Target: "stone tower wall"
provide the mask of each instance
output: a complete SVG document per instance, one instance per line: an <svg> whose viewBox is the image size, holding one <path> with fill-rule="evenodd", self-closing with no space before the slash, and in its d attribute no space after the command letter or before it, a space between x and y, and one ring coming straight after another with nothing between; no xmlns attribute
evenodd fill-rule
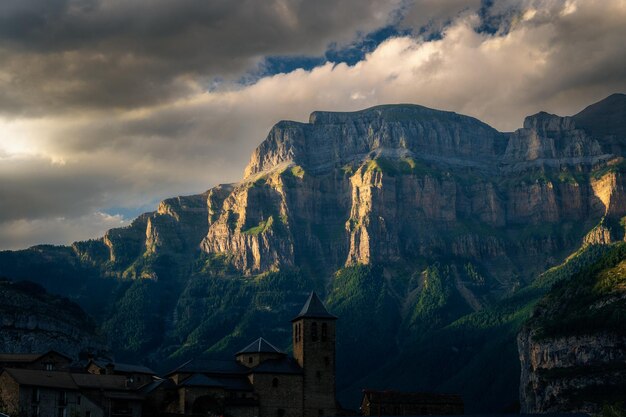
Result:
<svg viewBox="0 0 626 417"><path fill-rule="evenodd" d="M294 357L303 369L304 373L304 417L313 417L336 415L335 390L335 344L336 340L335 327L335 321L328 319L303 318L293 323L293 337Z"/></svg>

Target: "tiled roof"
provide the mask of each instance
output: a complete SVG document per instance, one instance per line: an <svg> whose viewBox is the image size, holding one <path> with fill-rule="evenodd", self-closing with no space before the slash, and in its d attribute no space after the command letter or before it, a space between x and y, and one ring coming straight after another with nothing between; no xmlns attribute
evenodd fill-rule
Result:
<svg viewBox="0 0 626 417"><path fill-rule="evenodd" d="M53 350L41 353L6 353L0 354L0 363L17 363L15 362L24 363L30 363L34 362L44 356L48 354L55 354L65 358L71 360L69 357Z"/></svg>
<svg viewBox="0 0 626 417"><path fill-rule="evenodd" d="M283 354L283 352L281 351L262 337L260 337L237 353L237 355L247 353L278 353Z"/></svg>
<svg viewBox="0 0 626 417"><path fill-rule="evenodd" d="M12 369L8 368L3 371L8 373L15 381L21 385L42 387L57 388L72 390L77 390L78 387L70 373L64 372L18 369Z"/></svg>
<svg viewBox="0 0 626 417"><path fill-rule="evenodd" d="M211 387L220 388L231 391L252 391L252 386L246 376L213 376L202 374L194 374L179 384L179 386Z"/></svg>
<svg viewBox="0 0 626 417"><path fill-rule="evenodd" d="M286 357L279 359L272 359L266 360L250 370L250 373L260 373L283 374L302 374L302 369L294 359Z"/></svg>
<svg viewBox="0 0 626 417"><path fill-rule="evenodd" d="M168 376L177 373L199 373L223 375L243 375L248 372L248 368L233 360L225 361L227 360L217 360L193 359L183 364L167 374Z"/></svg>
<svg viewBox="0 0 626 417"><path fill-rule="evenodd" d="M299 314L291 321L294 321L303 318L312 318L337 319L337 317L329 313L326 309L324 305L315 292L311 292L308 298Z"/></svg>
<svg viewBox="0 0 626 417"><path fill-rule="evenodd" d="M155 375L155 373L149 368L143 366L105 361L99 360L93 360L92 362L101 368L106 368L107 365L113 365L114 372L129 373L138 373L142 374Z"/></svg>
<svg viewBox="0 0 626 417"><path fill-rule="evenodd" d="M41 357L41 354L0 354L0 362L7 363L15 362L26 363L30 363L35 361Z"/></svg>

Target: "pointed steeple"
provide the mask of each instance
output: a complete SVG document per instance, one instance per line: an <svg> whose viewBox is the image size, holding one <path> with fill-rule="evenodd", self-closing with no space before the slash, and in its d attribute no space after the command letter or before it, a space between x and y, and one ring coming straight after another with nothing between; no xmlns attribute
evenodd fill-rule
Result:
<svg viewBox="0 0 626 417"><path fill-rule="evenodd" d="M292 322L303 318L314 318L329 319L336 320L337 317L329 313L322 302L319 298L315 292L311 292L308 298L299 314L292 320Z"/></svg>

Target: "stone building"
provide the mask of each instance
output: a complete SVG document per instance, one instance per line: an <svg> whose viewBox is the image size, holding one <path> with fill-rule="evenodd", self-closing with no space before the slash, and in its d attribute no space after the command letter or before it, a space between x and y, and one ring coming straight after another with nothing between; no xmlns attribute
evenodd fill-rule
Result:
<svg viewBox="0 0 626 417"><path fill-rule="evenodd" d="M143 397L134 389L128 387L127 377L119 375L97 375L86 373L76 373L64 371L53 371L30 369L5 368L0 374L0 404L4 412L8 412L12 416L37 417L140 417L142 412L142 405Z"/></svg>
<svg viewBox="0 0 626 417"><path fill-rule="evenodd" d="M464 412L464 404L460 395L432 393L386 391L364 390L361 406L361 414L365 416L406 416L429 415L462 415Z"/></svg>
<svg viewBox="0 0 626 417"><path fill-rule="evenodd" d="M292 321L293 357L290 357L263 338L259 338L235 354L234 361L194 360L188 362L166 375L169 382L160 384L164 392L158 397L172 402L156 406L171 413L186 414L223 415L237 417L313 417L336 415L337 409L335 395L335 322L337 318L328 312L316 294L311 293L299 314Z"/></svg>

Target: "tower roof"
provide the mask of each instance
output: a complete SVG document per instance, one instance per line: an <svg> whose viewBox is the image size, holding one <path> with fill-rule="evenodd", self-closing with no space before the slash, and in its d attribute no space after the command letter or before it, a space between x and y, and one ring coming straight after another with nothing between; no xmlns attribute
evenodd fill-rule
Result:
<svg viewBox="0 0 626 417"><path fill-rule="evenodd" d="M311 292L301 311L292 321L298 320L304 318L317 318L337 320L337 317L329 313L324 305L315 292Z"/></svg>
<svg viewBox="0 0 626 417"><path fill-rule="evenodd" d="M278 353L283 354L283 352L281 351L262 337L261 337L256 340L237 353L236 355L247 353Z"/></svg>

